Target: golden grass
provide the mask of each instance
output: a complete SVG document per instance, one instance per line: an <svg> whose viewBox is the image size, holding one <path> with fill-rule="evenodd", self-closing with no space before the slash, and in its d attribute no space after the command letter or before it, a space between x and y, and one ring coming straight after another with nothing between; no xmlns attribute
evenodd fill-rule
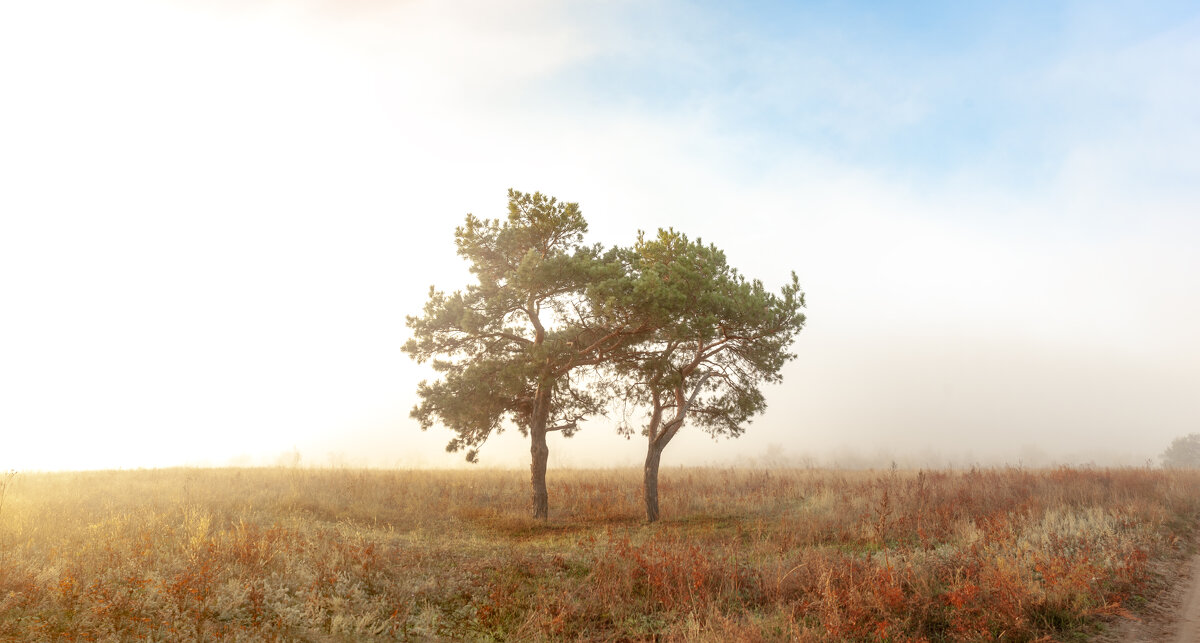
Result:
<svg viewBox="0 0 1200 643"><path fill-rule="evenodd" d="M167 470L19 475L9 486L0 515L0 640L160 641L540 640L687 640L928 641L1069 639L1142 600L1152 563L1180 555L1200 511L1200 475L1179 471L1097 469L845 472L814 470L671 469L661 474L663 521L649 527L641 521L640 470L550 471L551 520L544 525L528 518L529 490L524 472L481 470L462 472L274 469Z"/></svg>

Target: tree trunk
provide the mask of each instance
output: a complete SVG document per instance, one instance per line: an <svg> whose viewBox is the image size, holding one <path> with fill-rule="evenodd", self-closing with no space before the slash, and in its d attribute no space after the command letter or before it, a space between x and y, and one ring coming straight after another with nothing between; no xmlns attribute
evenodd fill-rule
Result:
<svg viewBox="0 0 1200 643"><path fill-rule="evenodd" d="M654 408L646 432L649 439L645 465L643 486L648 522L653 523L659 519L658 491L657 487L659 466L663 450L681 428L689 408L699 394L703 385L712 374L705 374L695 385L689 398L685 400L683 388L679 386L675 387L674 396L676 408L675 416L664 425L661 424L664 405L656 392L653 399Z"/></svg>
<svg viewBox="0 0 1200 643"><path fill-rule="evenodd" d="M546 426L549 414L549 394L539 391L535 396L530 432L531 444L531 475L533 518L544 521L548 519L548 495L546 483L546 475L549 449L546 440Z"/></svg>
<svg viewBox="0 0 1200 643"><path fill-rule="evenodd" d="M546 441L546 434L544 428L531 430L531 474L533 517L540 520L548 520L548 495L546 483L547 464L549 451Z"/></svg>
<svg viewBox="0 0 1200 643"><path fill-rule="evenodd" d="M656 448L654 444L649 444L644 469L644 496L648 522L653 523L659 519L658 487L657 489L659 466L663 448Z"/></svg>

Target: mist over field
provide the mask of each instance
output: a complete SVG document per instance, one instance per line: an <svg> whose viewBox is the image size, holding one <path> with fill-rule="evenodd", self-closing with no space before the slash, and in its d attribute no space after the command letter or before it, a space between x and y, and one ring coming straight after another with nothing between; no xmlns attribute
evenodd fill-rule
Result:
<svg viewBox="0 0 1200 643"><path fill-rule="evenodd" d="M431 284L450 292L470 282L452 238L465 216L502 217L509 187L578 202L590 226L585 242L628 246L639 231L671 227L724 249L732 266L776 290L794 269L808 298L807 319L780 384L765 388L768 409L736 440L717 440L685 427L662 465L936 467L1154 464L1173 438L1200 430L1200 222L1199 13L1190 3L879 7L861 4L755 5L734 12L715 3L365 2L236 3L48 0L0 7L0 296L0 467L27 470L249 465L435 468L466 466L441 426L423 433L409 416L419 381L433 375L400 351ZM637 466L645 445L616 435L614 420L596 417L573 438L550 437L550 468ZM482 446L479 467L528 468L530 444L511 428Z"/></svg>
<svg viewBox="0 0 1200 643"><path fill-rule="evenodd" d="M1193 1L959 3L472 0L43 0L0 3L0 641L667 641L1123 642L1200 639L1200 76L1200 5Z"/></svg>

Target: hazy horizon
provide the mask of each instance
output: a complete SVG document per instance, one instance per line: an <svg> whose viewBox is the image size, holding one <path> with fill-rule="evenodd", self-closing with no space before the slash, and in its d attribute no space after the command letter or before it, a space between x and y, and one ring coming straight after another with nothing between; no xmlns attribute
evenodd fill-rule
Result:
<svg viewBox="0 0 1200 643"><path fill-rule="evenodd" d="M710 2L268 2L46 0L0 7L0 326L0 468L43 470L272 463L295 447L303 465L458 467L463 455L443 452L451 433L439 426L423 433L408 415L425 370L400 351L431 284L449 292L467 284L466 264L454 254L453 232L467 214L501 218L509 187L580 203L592 243L631 244L639 231L670 227L718 245L741 272L776 289L795 270L808 299L807 321L781 385L766 389L768 409L739 439L718 441L687 427L665 453L663 467L793 459L1002 464L1145 464L1180 436L1200 428L1200 88L1200 9L1189 3L880 7L864 3L757 3L733 10ZM646 451L642 438L624 439L599 417L572 439L550 436L550 467L638 466ZM483 467L528 467L528 443L512 428L481 448Z"/></svg>

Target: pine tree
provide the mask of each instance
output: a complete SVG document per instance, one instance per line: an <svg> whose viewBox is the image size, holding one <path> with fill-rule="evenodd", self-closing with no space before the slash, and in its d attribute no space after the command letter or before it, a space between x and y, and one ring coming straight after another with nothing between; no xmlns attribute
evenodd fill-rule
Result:
<svg viewBox="0 0 1200 643"><path fill-rule="evenodd" d="M1169 447L1160 455L1164 468L1200 468L1200 434L1193 433L1175 439Z"/></svg>
<svg viewBox="0 0 1200 643"><path fill-rule="evenodd" d="M548 518L546 469L549 451L545 435L556 430L572 436L582 419L600 410L604 402L572 375L581 367L601 365L615 350L644 330L626 323L619 315L600 319L593 315L584 295L589 285L621 278L618 266L596 246L582 245L587 225L576 203L564 203L538 193L528 194L509 190L507 221L481 219L469 214L455 233L456 252L467 261L477 282L449 295L432 287L422 315L407 318L413 335L403 348L419 363L429 362L441 377L419 383L419 402L411 413L424 430L439 422L455 432L446 449L453 452L465 449L467 461L476 462L480 445L510 422L530 439L533 517Z"/></svg>
<svg viewBox="0 0 1200 643"><path fill-rule="evenodd" d="M605 365L616 378L604 382L611 390L609 397L647 414L643 433L648 439L643 482L647 519L652 522L659 518L658 475L662 453L687 421L716 436L738 437L750 419L767 408L760 386L781 381L782 365L796 356L786 350L805 324L804 297L794 273L778 295L767 291L760 280L749 281L728 265L724 252L672 230L660 230L656 238L647 240L641 233L635 247L622 251L619 257L627 279L613 280L593 292L596 308L615 318L636 318L654 331L620 348ZM622 430L628 436L634 429L626 423Z"/></svg>

